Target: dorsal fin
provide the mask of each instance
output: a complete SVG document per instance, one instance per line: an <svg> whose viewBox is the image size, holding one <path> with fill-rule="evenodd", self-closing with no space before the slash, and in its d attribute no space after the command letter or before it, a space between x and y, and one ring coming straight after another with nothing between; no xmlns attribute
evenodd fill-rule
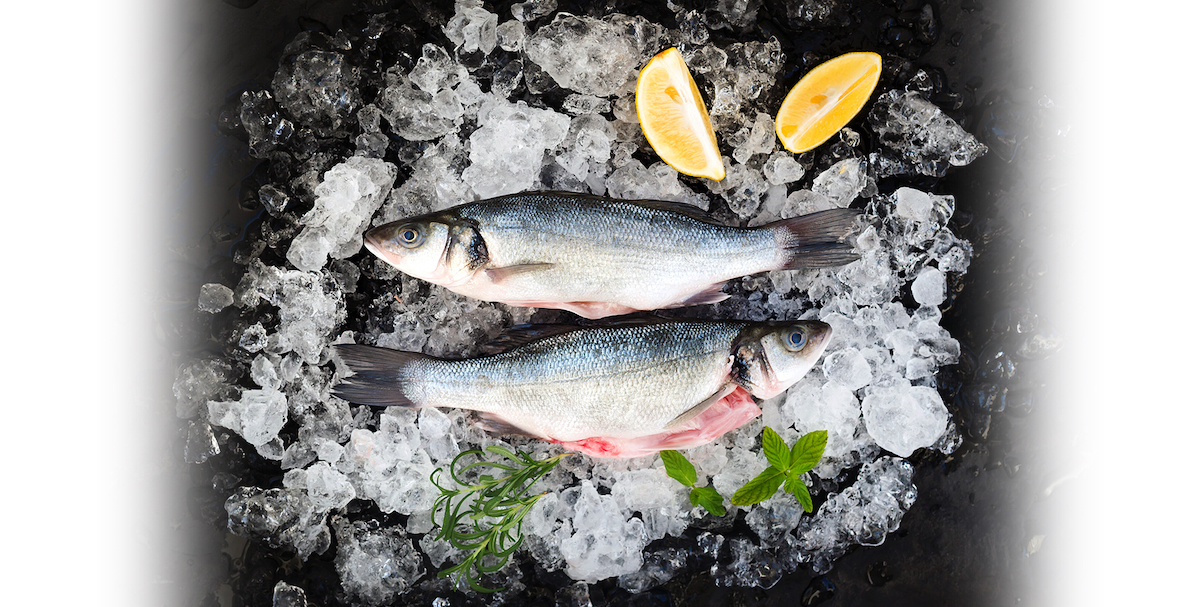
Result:
<svg viewBox="0 0 1200 607"><path fill-rule="evenodd" d="M627 316L606 318L602 321L585 325L553 324L521 324L505 329L497 338L481 347L482 354L489 355L507 351L517 347L559 335L585 329L647 326L694 320L694 319L667 318L655 315L646 315L644 311Z"/></svg>
<svg viewBox="0 0 1200 607"><path fill-rule="evenodd" d="M558 324L521 324L508 328L495 339L483 346L480 351L485 354L495 354L550 337L567 333L584 328L576 325Z"/></svg>
<svg viewBox="0 0 1200 607"><path fill-rule="evenodd" d="M716 225L725 225L716 220L704 210L691 204L679 202L656 200L626 200L621 202L631 203L639 206L681 214L696 220Z"/></svg>
<svg viewBox="0 0 1200 607"><path fill-rule="evenodd" d="M726 225L717 221L704 210L691 204L679 202L649 199L633 199L629 200L609 198L587 193L551 190L550 191L527 192L523 194L534 194L567 197L592 200L605 203L624 203L681 214L697 220L716 225Z"/></svg>

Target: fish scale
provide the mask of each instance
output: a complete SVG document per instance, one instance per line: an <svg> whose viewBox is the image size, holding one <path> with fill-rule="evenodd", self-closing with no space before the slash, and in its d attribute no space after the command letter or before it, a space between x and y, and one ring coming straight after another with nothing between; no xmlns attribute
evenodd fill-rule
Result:
<svg viewBox="0 0 1200 607"><path fill-rule="evenodd" d="M810 370L825 348L831 328L818 321L759 323L735 321L669 321L654 319L597 327L540 327L510 336L518 346L496 355L450 361L417 353L354 345L336 345L338 354L353 373L334 388L336 395L352 402L382 406L452 407L479 411L489 429L538 437L598 455L628 457L665 448L685 448L706 442L760 414L749 395L767 399L781 392Z"/></svg>
<svg viewBox="0 0 1200 607"><path fill-rule="evenodd" d="M385 261L412 276L434 282L466 296L513 305L564 309L591 318L648 310L718 302L728 296L720 291L727 280L770 270L841 265L857 258L847 239L859 211L839 208L752 228L723 225L690 205L660 201L624 201L568 192L532 192L489 199L373 228L364 236L367 248Z"/></svg>

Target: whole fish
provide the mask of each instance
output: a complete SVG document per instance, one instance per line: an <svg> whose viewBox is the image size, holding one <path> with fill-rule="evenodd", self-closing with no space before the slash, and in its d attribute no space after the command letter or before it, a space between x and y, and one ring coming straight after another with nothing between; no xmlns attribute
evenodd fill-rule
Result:
<svg viewBox="0 0 1200 607"><path fill-rule="evenodd" d="M704 444L741 425L761 413L750 396L766 399L783 392L812 368L828 343L831 327L820 320L760 323L725 321L633 321L607 327L553 327L518 332L510 337L519 345L498 354L452 361L415 353L361 345L336 345L337 353L353 373L334 388L334 395L352 402L380 406L451 407L478 411L489 431L520 434L562 444L566 448L606 457L635 457L666 449L682 449Z"/></svg>
<svg viewBox="0 0 1200 607"><path fill-rule="evenodd" d="M828 210L748 229L720 224L699 209L686 204L658 201L622 201L569 192L530 192L475 202L377 227L365 233L365 248L401 271L473 298L519 306L564 309L592 319L616 314L719 302L729 296L721 291L727 280L770 270L827 267L845 264L857 258L852 245L845 241L860 211L849 209Z"/></svg>

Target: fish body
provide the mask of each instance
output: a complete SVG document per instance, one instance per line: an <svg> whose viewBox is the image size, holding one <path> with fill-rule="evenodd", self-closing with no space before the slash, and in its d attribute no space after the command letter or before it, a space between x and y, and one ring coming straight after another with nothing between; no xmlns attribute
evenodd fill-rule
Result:
<svg viewBox="0 0 1200 607"><path fill-rule="evenodd" d="M419 354L357 345L336 345L338 354L354 374L335 387L335 395L352 402L379 405L455 407L479 412L490 430L532 436L596 455L631 457L667 448L686 448L707 442L760 414L749 395L767 399L784 391L813 367L828 341L830 326L818 321L771 322L635 322L611 327L574 328L520 345L500 354L452 361Z"/></svg>
<svg viewBox="0 0 1200 607"><path fill-rule="evenodd" d="M843 265L857 257L845 238L852 229L857 210L835 209L752 228L722 225L691 205L658 201L622 201L568 192L529 192L465 204L446 210L383 225L368 231L364 238L367 249L406 274L438 284L468 297L520 306L566 309L588 318L716 302L729 297L720 290L729 279L770 270Z"/></svg>

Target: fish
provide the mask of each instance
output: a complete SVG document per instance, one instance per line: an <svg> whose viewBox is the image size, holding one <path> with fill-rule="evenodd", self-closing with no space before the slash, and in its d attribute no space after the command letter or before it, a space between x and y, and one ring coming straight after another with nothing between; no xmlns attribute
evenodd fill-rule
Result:
<svg viewBox="0 0 1200 607"><path fill-rule="evenodd" d="M649 200L616 200L579 193L546 191L502 196L377 226L364 235L365 248L401 272L475 299L517 306L567 310L588 319L645 311L721 302L729 296L721 290L730 279L772 270L835 267L858 259L848 235L854 230L858 209L832 209L749 228L723 225L697 207L681 203Z"/></svg>
<svg viewBox="0 0 1200 607"><path fill-rule="evenodd" d="M589 327L552 325L516 327L507 334L504 351L472 358L444 359L419 353L355 344L334 345L336 354L349 370L333 388L333 395L353 403L380 406L460 408L479 413L482 428L492 432L530 436L597 457L638 457L666 449L685 449L705 444L761 414L753 399L771 399L801 379L817 363L833 331L828 324L814 320L758 322L642 319Z"/></svg>

